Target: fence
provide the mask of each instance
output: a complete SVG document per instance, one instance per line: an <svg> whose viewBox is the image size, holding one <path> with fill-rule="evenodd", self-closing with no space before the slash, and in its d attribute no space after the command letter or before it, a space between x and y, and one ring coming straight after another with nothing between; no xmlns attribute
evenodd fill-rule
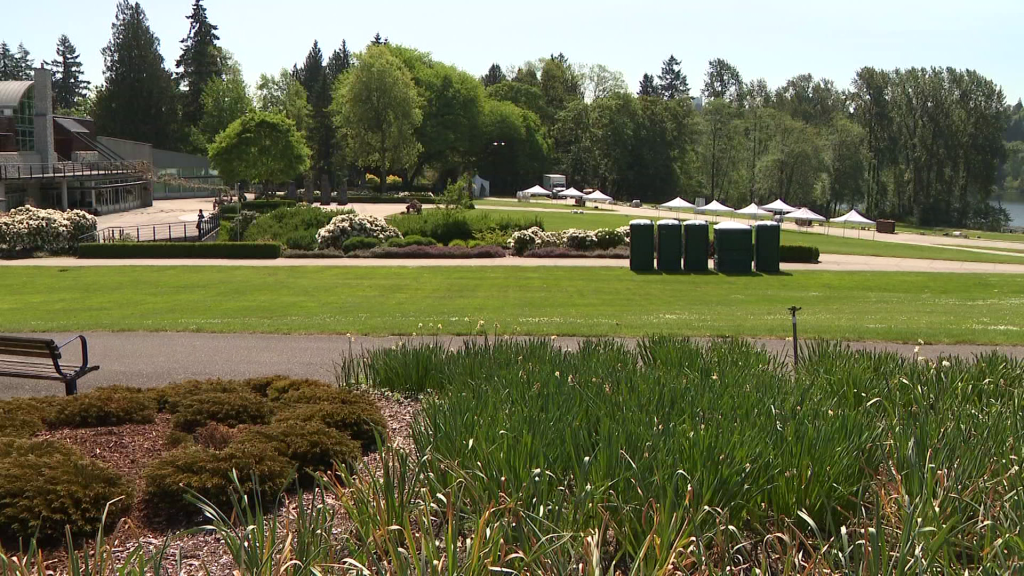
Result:
<svg viewBox="0 0 1024 576"><path fill-rule="evenodd" d="M57 178L63 178L79 176L114 175L135 174L145 173L147 169L145 162L110 161L111 162L91 162L87 163L65 162L45 164L0 164L0 180L13 180L50 177Z"/></svg>
<svg viewBox="0 0 1024 576"><path fill-rule="evenodd" d="M219 214L214 214L199 222L183 222L120 226L115 226L101 229L96 232L82 237L81 242L114 242L125 241L148 242L202 242L217 234L221 223Z"/></svg>

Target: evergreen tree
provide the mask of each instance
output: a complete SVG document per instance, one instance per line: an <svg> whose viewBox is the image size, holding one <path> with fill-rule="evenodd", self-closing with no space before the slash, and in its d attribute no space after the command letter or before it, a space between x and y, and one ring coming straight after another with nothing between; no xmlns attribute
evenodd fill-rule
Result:
<svg viewBox="0 0 1024 576"><path fill-rule="evenodd" d="M295 69L296 78L306 91L312 121L305 135L312 151L312 162L310 169L316 174L332 174L332 159L334 152L334 132L328 111L331 101L329 70L324 63L323 53L317 40L315 40L302 66ZM339 55L336 67L341 65L341 56Z"/></svg>
<svg viewBox="0 0 1024 576"><path fill-rule="evenodd" d="M337 77L350 68L352 64L351 53L347 47L347 42L343 40L341 46L333 52L327 63L328 95L330 93L330 89Z"/></svg>
<svg viewBox="0 0 1024 576"><path fill-rule="evenodd" d="M669 100L680 98L689 97L689 88L686 75L682 73L679 60L674 57L674 55L670 55L669 59L664 61L662 67L661 72L658 76L658 93L663 98Z"/></svg>
<svg viewBox="0 0 1024 576"><path fill-rule="evenodd" d="M195 127L203 121L203 94L208 81L224 78L224 69L221 51L216 43L219 39L217 33L218 27L210 22L201 0L195 0L188 18L190 26L188 35L181 41L182 47L181 54L175 64L181 71L181 77L185 85L185 91L182 109L183 119L188 126Z"/></svg>
<svg viewBox="0 0 1024 576"><path fill-rule="evenodd" d="M34 65L29 52L26 48L23 43L19 43L18 48L13 57L13 63L12 67L15 80L33 80L33 69Z"/></svg>
<svg viewBox="0 0 1024 576"><path fill-rule="evenodd" d="M648 96L650 97L658 95L658 86L655 78L651 74L645 73L641 80L638 92L637 91L638 96Z"/></svg>
<svg viewBox="0 0 1024 576"><path fill-rule="evenodd" d="M382 38L379 32L377 32L371 41L371 45L378 46L388 45L389 41L388 38L384 37Z"/></svg>
<svg viewBox="0 0 1024 576"><path fill-rule="evenodd" d="M159 148L177 149L181 142L178 103L179 89L170 71L165 68L159 40L149 26L147 17L140 4L122 0L118 4L110 41L102 51L104 59L104 85L97 91L95 105L95 119L99 133L109 136L150 143Z"/></svg>
<svg viewBox="0 0 1024 576"><path fill-rule="evenodd" d="M14 67L14 55L6 41L0 41L0 81L4 81L15 80Z"/></svg>
<svg viewBox="0 0 1024 576"><path fill-rule="evenodd" d="M496 63L491 65L488 71L481 79L481 81L485 87L489 87L498 84L507 80L506 76L500 65Z"/></svg>
<svg viewBox="0 0 1024 576"><path fill-rule="evenodd" d="M62 34L57 41L56 58L48 63L49 67L54 71L53 92L53 105L55 110L64 111L69 111L78 107L79 103L87 97L90 83L82 79L82 66L79 53L67 35Z"/></svg>

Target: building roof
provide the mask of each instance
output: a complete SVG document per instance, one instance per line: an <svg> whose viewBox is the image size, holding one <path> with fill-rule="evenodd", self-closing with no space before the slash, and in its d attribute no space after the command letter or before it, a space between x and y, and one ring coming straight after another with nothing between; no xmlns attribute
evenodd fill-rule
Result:
<svg viewBox="0 0 1024 576"><path fill-rule="evenodd" d="M59 117L55 117L54 120L60 125L72 133L84 133L88 134L90 131L71 118Z"/></svg>
<svg viewBox="0 0 1024 576"><path fill-rule="evenodd" d="M0 108L13 108L17 107L26 91L33 86L34 81L0 81Z"/></svg>

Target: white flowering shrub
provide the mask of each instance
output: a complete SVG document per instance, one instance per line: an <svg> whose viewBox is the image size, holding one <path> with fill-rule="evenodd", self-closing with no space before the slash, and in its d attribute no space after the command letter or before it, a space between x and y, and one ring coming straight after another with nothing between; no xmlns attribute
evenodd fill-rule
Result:
<svg viewBox="0 0 1024 576"><path fill-rule="evenodd" d="M526 230L518 231L513 234L508 241L507 246L516 254L520 255L530 250L548 247L557 247L563 245L563 238L561 233L548 233L537 227L533 227Z"/></svg>
<svg viewBox="0 0 1024 576"><path fill-rule="evenodd" d="M40 209L27 206L13 209L7 215L0 215L0 253L20 254L43 252L53 254L65 254L74 252L82 236L96 232L97 226L96 218L84 212L76 210L64 212L56 210Z"/></svg>
<svg viewBox="0 0 1024 576"><path fill-rule="evenodd" d="M569 229L561 232L562 245L567 248L575 250L592 250L598 246L598 238L595 231L575 229Z"/></svg>
<svg viewBox="0 0 1024 576"><path fill-rule="evenodd" d="M627 245L628 242L627 237L620 229L599 229L594 231L597 248L604 250L612 249Z"/></svg>
<svg viewBox="0 0 1024 576"><path fill-rule="evenodd" d="M630 243L630 228L627 224L627 226L623 226L616 229L616 231L623 235L625 240L624 244L629 247Z"/></svg>
<svg viewBox="0 0 1024 576"><path fill-rule="evenodd" d="M370 215L344 214L333 218L330 223L318 231L316 236L319 249L340 249L346 240L356 237L374 238L382 242L392 238L401 238L402 234L395 228L391 226L382 218Z"/></svg>

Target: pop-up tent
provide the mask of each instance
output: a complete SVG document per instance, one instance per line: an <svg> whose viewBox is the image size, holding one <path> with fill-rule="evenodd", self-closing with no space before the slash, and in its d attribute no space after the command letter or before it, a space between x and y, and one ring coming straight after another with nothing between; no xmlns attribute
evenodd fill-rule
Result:
<svg viewBox="0 0 1024 576"><path fill-rule="evenodd" d="M709 204L702 207L695 208L697 212L724 213L729 213L734 212L734 209L723 204L717 201L714 201Z"/></svg>
<svg viewBox="0 0 1024 576"><path fill-rule="evenodd" d="M868 225L874 225L875 222L863 216L855 210L852 210L847 213L839 217L833 218L828 222L833 223L845 223L858 225L857 227L858 237L859 239L861 226ZM843 235L845 236L846 227L844 227Z"/></svg>
<svg viewBox="0 0 1024 576"><path fill-rule="evenodd" d="M538 185L532 187L519 193L520 195L527 196L544 196L548 197L552 196L552 192L549 191Z"/></svg>
<svg viewBox="0 0 1024 576"><path fill-rule="evenodd" d="M695 205L679 197L678 197L670 201L659 205L659 208L671 210L678 209L682 209L695 208Z"/></svg>
<svg viewBox="0 0 1024 576"><path fill-rule="evenodd" d="M806 208L802 208L800 209L789 213L784 216L784 219L789 220L812 222L825 222L827 219Z"/></svg>
<svg viewBox="0 0 1024 576"><path fill-rule="evenodd" d="M780 199L779 199L771 203L760 207L763 208L762 209L776 213L786 214L799 210L787 204Z"/></svg>
<svg viewBox="0 0 1024 576"><path fill-rule="evenodd" d="M761 216L770 216L771 212L759 209L756 204L753 203L748 206L741 209L735 211L736 215L741 215L756 219Z"/></svg>
<svg viewBox="0 0 1024 576"><path fill-rule="evenodd" d="M610 202L614 199L598 190L595 190L594 192L584 197L586 201L601 202Z"/></svg>
<svg viewBox="0 0 1024 576"><path fill-rule="evenodd" d="M586 195L579 191L574 188L570 188L563 191L558 192L558 196L564 198L582 198Z"/></svg>

